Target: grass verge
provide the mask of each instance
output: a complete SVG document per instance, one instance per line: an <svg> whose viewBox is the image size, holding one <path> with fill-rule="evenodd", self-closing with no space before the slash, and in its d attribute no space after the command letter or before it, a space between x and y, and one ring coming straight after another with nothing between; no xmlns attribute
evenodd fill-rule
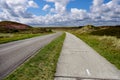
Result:
<svg viewBox="0 0 120 80"><path fill-rule="evenodd" d="M119 46L120 42L120 39L116 38L117 37L107 36L96 36L89 34L84 34L72 33L74 34L78 37L84 41L93 48L104 57L113 64L119 69L120 69L120 44Z"/></svg>
<svg viewBox="0 0 120 80"><path fill-rule="evenodd" d="M58 59L63 43L65 36L65 34L63 34L63 35L57 38L42 49L41 49L39 53L37 54L32 58L21 66L15 71L11 74L5 79L3 80L53 80L54 78L54 74L55 72Z"/></svg>
<svg viewBox="0 0 120 80"><path fill-rule="evenodd" d="M9 42L14 41L25 39L34 37L43 35L48 34L50 33L45 33L31 34L23 34L15 33L17 34L13 33L0 33L0 44Z"/></svg>

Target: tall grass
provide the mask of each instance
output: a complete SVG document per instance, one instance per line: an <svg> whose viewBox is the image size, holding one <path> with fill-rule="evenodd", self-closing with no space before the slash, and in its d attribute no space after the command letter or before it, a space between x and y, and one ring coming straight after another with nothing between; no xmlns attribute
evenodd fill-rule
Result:
<svg viewBox="0 0 120 80"><path fill-rule="evenodd" d="M0 38L9 38L14 36L14 34L6 33L6 34L4 33L0 33Z"/></svg>
<svg viewBox="0 0 120 80"><path fill-rule="evenodd" d="M86 33L82 34L71 32L74 34L78 37L84 41L93 48L101 55L104 57L113 64L119 69L120 69L120 39L112 36L101 36L95 35L97 36Z"/></svg>
<svg viewBox="0 0 120 80"><path fill-rule="evenodd" d="M101 43L102 44L107 45L104 47L108 48L111 48L111 50L116 50L120 51L120 39L117 38L112 36L103 36L99 38L99 39Z"/></svg>

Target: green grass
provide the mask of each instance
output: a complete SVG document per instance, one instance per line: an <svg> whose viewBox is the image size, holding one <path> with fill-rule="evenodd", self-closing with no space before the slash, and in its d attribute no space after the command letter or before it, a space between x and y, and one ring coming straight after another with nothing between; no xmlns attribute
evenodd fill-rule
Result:
<svg viewBox="0 0 120 80"><path fill-rule="evenodd" d="M47 34L49 33L43 33L31 34L27 34L13 33L0 33L0 44L9 42L19 40L30 38L43 35Z"/></svg>
<svg viewBox="0 0 120 80"><path fill-rule="evenodd" d="M56 68L56 66L58 59L63 43L65 36L65 34L63 34L63 35L57 38L50 43L41 50L32 58L21 66L15 71L4 80L52 80L54 79L54 75Z"/></svg>
<svg viewBox="0 0 120 80"><path fill-rule="evenodd" d="M113 64L119 69L120 69L120 39L116 38L117 37L107 36L97 36L89 34L85 33L87 34L82 34L74 33L73 31L73 35L74 34L78 37L84 41L93 48L99 53L101 53L99 54L105 57L105 58Z"/></svg>

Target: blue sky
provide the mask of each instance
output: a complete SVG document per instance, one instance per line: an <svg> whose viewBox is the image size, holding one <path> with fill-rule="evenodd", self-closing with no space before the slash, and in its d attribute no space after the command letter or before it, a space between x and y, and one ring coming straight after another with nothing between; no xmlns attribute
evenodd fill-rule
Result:
<svg viewBox="0 0 120 80"><path fill-rule="evenodd" d="M89 8L91 4L92 6L92 1L90 0L85 1L87 0L75 0L71 1L69 4L68 2L67 9L68 13L69 12L71 8L85 9L89 11ZM54 3L46 3L45 1L41 0L34 0L39 6L39 8L34 9L36 8L29 8L28 11L33 13L34 14L39 15L37 16L41 15L45 15L49 12L47 11L43 11L42 8L43 8L45 4L49 4L50 6L54 7Z"/></svg>
<svg viewBox="0 0 120 80"><path fill-rule="evenodd" d="M71 1L69 4L68 2L67 9L68 13L69 12L71 8L85 9L88 11L90 11L90 7L92 4L92 0L75 0ZM39 16L40 15L45 15L50 12L47 11L43 11L42 8L43 8L45 4L49 4L50 6L54 7L54 3L47 3L43 0L34 0L37 4L38 6L39 4L39 8L30 8L29 7L28 12L30 12L34 14ZM111 0L104 0L104 3L106 3L110 1Z"/></svg>
<svg viewBox="0 0 120 80"><path fill-rule="evenodd" d="M15 21L31 25L47 26L78 26L91 24L94 25L120 25L120 0L0 0L0 21L8 20L13 21Z"/></svg>

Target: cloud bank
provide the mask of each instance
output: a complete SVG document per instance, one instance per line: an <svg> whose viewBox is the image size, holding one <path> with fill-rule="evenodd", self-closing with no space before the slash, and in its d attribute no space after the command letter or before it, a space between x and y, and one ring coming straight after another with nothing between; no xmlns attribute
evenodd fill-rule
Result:
<svg viewBox="0 0 120 80"><path fill-rule="evenodd" d="M120 25L120 0L110 0L109 2L105 3L104 4L104 0L95 0L91 1L93 2L91 6L90 5L90 10L89 12L86 10L85 9L71 8L70 11L67 11L67 6L72 0L43 0L47 2L44 6L43 6L42 10L44 11L48 11L49 13L43 16L38 16L27 11L27 9L32 8L37 8L40 6L33 0L0 0L0 21L5 20L10 20L19 22L32 25L50 26L75 26L91 24L96 25ZM48 4L47 3L53 3L54 5L54 7L52 7Z"/></svg>

